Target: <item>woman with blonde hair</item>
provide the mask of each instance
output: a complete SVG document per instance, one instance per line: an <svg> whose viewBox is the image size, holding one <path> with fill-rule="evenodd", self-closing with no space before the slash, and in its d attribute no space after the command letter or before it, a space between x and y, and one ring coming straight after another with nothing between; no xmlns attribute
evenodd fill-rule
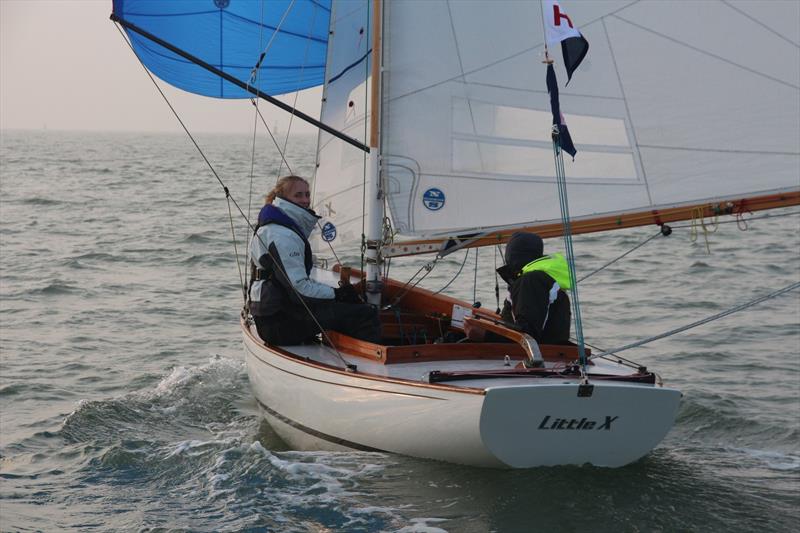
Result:
<svg viewBox="0 0 800 533"><path fill-rule="evenodd" d="M376 309L361 302L355 289L350 284L335 288L310 279L313 259L308 238L320 218L310 207L309 182L300 176L290 175L279 178L275 186L266 196L266 203L259 213L257 230L250 244L249 255L256 268L256 275L249 289L250 311L254 318L259 335L269 344L284 345L298 344L313 339L323 329L330 329L371 342L379 342L380 326Z"/></svg>
<svg viewBox="0 0 800 533"><path fill-rule="evenodd" d="M265 197L265 204L272 204L275 199L279 197L290 201L305 208L310 207L310 188L307 180L297 175L287 175L278 179L275 186Z"/></svg>

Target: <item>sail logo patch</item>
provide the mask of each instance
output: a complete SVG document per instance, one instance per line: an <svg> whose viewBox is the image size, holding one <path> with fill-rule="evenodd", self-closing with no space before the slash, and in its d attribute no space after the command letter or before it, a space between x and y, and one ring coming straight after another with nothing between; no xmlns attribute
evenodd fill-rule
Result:
<svg viewBox="0 0 800 533"><path fill-rule="evenodd" d="M334 224L330 222L326 222L323 226L321 230L321 236L324 241L328 242L332 241L336 238L337 234L337 230Z"/></svg>
<svg viewBox="0 0 800 533"><path fill-rule="evenodd" d="M441 209L445 203L445 195L443 191L437 188L430 188L424 192L422 199L424 204L427 209L434 211Z"/></svg>

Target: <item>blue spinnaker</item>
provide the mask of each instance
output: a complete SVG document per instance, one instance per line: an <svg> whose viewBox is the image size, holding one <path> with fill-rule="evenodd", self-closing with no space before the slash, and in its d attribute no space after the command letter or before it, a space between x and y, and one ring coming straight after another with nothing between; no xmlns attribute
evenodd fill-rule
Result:
<svg viewBox="0 0 800 533"><path fill-rule="evenodd" d="M323 84L324 76L330 15L330 0L113 0L113 12L117 17L142 29L236 78L270 95L282 94ZM135 51L146 67L164 81L188 92L219 98L251 98L250 93L133 31L125 29ZM266 50L264 58L256 72L260 56Z"/></svg>

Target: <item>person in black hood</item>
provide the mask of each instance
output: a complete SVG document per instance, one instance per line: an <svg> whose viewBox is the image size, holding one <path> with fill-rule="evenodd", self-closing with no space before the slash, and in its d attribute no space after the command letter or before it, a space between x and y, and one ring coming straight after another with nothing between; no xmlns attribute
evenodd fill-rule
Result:
<svg viewBox="0 0 800 533"><path fill-rule="evenodd" d="M569 298L564 290L572 287L567 262L561 254L543 256L543 242L539 234L519 232L513 234L507 245L504 258L506 264L497 270L500 275L508 285L508 294L503 306L501 315L503 320L514 324L542 344L569 344L571 315ZM468 327L466 331L468 337L474 341L494 341L502 340L478 327Z"/></svg>

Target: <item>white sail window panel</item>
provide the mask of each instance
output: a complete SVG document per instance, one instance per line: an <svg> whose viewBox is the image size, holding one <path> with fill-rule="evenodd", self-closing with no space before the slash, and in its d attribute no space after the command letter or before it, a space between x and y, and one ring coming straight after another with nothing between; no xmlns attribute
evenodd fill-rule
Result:
<svg viewBox="0 0 800 533"><path fill-rule="evenodd" d="M453 98L453 132L457 134L469 134L473 132L473 117L477 135L491 137L536 141L551 144L550 130L546 126L550 124L552 115L549 110L540 110L489 102ZM566 124L580 132L582 144L591 144L615 147L624 147L631 151L631 143L622 118L608 118L596 116L572 114L564 114Z"/></svg>
<svg viewBox="0 0 800 533"><path fill-rule="evenodd" d="M491 176L512 178L516 176L523 181L537 181L555 184L553 173L553 149L496 142L462 140L455 138L453 142L453 170L457 172L466 172L479 174L484 177ZM568 183L586 180L608 183L614 183L618 180L627 181L636 180L635 162L632 154L582 151L577 162L565 162L565 170Z"/></svg>
<svg viewBox="0 0 800 533"><path fill-rule="evenodd" d="M552 142L548 125L552 117L551 112L459 98L454 98L452 104L453 133L452 156L452 170L480 173L487 175L528 177L532 180L554 182L554 171ZM565 168L568 179L603 179L610 183L614 180L638 180L631 142L623 119L571 114L566 120L577 125L583 135L579 146L580 156L574 161L568 158Z"/></svg>

